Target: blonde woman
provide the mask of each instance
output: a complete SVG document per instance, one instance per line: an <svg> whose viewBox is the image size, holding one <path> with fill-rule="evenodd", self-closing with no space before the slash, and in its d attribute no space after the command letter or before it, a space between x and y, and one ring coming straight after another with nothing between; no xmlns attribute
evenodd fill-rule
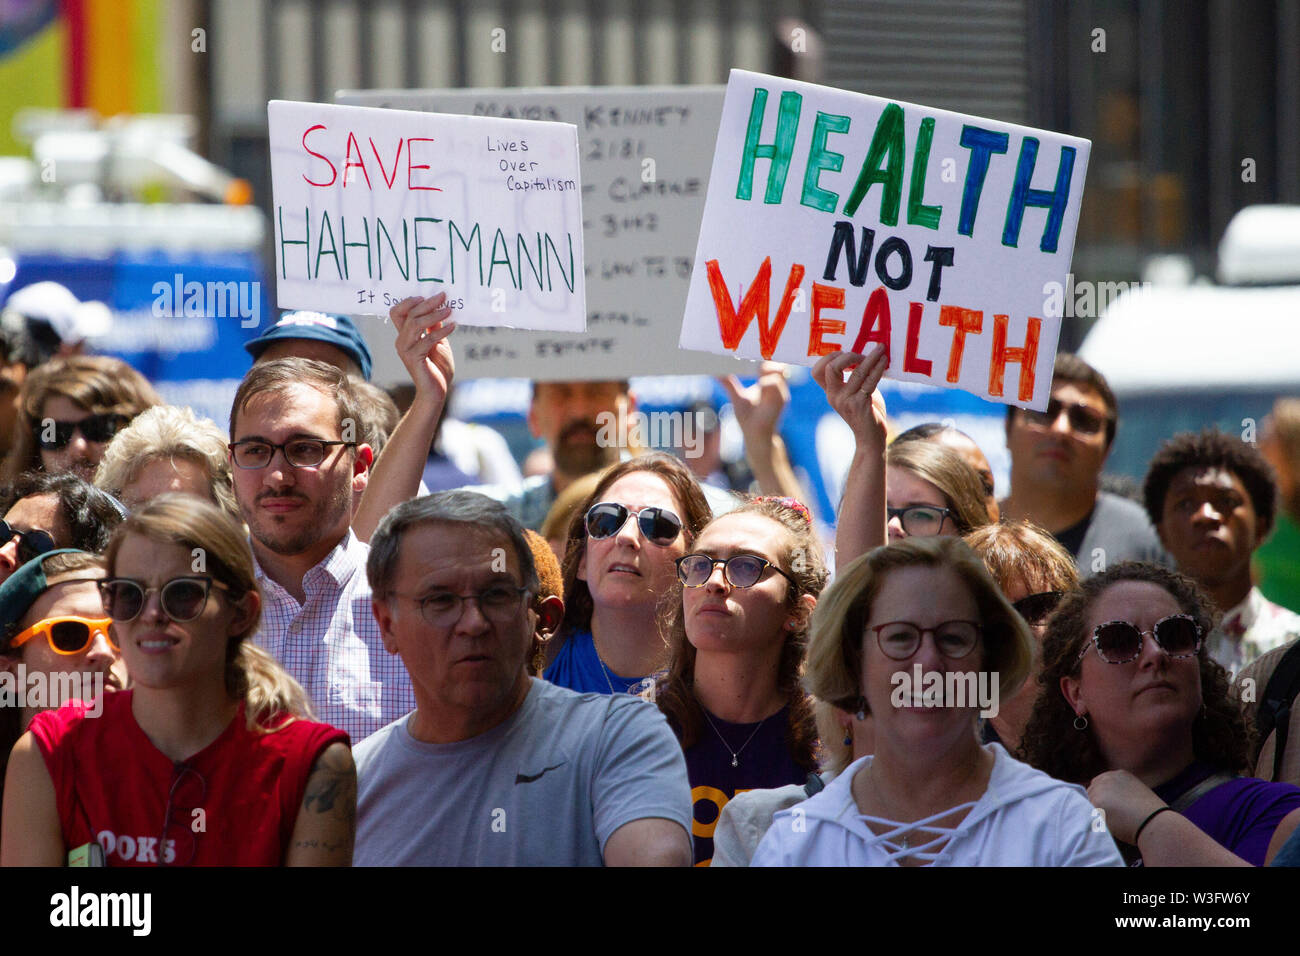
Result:
<svg viewBox="0 0 1300 956"><path fill-rule="evenodd" d="M874 755L858 757L819 794L777 815L755 854L752 865L820 866L867 865L1005 866L1120 865L1120 855L1108 834L1094 830L1092 809L1082 788L1057 781L1012 758L999 744L980 745L976 735L979 711L1016 691L1030 669L1032 636L969 548L954 538L916 538L875 549L845 568L814 609L805 686L811 694L854 716L850 733L855 740L870 715Z"/></svg>
<svg viewBox="0 0 1300 956"><path fill-rule="evenodd" d="M122 501L130 509L135 509L156 496L170 492L182 492L209 499L235 518L241 516L233 492L231 465L225 435L212 420L198 417L189 407L161 405L145 410L114 437L106 449L95 476L95 485Z"/></svg>
<svg viewBox="0 0 1300 956"><path fill-rule="evenodd" d="M106 554L107 577L100 586L114 644L121 649L133 686L103 700L103 714L94 720L76 703L37 716L12 752L7 775L0 858L4 865L62 866L73 855L115 865L350 865L355 827L355 771L345 733L312 721L303 691L267 654L246 641L256 630L261 606L250 550L236 522L212 505L187 496L165 495L149 503L117 529Z"/></svg>

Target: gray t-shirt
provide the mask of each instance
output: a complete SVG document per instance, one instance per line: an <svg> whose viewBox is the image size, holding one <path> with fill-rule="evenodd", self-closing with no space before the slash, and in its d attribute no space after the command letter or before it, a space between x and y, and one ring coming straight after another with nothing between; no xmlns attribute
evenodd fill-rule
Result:
<svg viewBox="0 0 1300 956"><path fill-rule="evenodd" d="M1109 492L1099 491L1094 509L1085 520L1055 536L1073 553L1080 576L1086 578L1097 572L1125 560L1145 561L1170 567L1174 565L1163 548L1144 508L1139 504Z"/></svg>
<svg viewBox="0 0 1300 956"><path fill-rule="evenodd" d="M692 805L683 751L658 707L628 695L580 694L534 678L521 709L500 725L471 739L451 744L423 744L409 735L409 714L371 735L354 749L358 781L358 817L354 866L407 865L563 866L602 865L605 842L622 825L638 819L663 818L679 823L687 834L691 833Z"/></svg>

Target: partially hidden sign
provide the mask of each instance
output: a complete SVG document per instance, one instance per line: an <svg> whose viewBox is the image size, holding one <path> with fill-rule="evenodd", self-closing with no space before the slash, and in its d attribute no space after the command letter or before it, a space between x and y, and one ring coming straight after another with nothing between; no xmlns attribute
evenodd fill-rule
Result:
<svg viewBox="0 0 1300 956"><path fill-rule="evenodd" d="M863 351L876 342L888 350L890 378L962 389L994 401L1045 410L1061 321L1047 304L1047 290L1064 286L1070 265L1090 145L1085 139L733 69L728 84L680 341L680 347L809 366L834 350Z"/></svg>
<svg viewBox="0 0 1300 956"><path fill-rule="evenodd" d="M354 314L386 315L393 304L408 296L446 292L458 324L575 331L585 329L583 232L576 128L572 124L450 115L272 100L268 105L279 307Z"/></svg>

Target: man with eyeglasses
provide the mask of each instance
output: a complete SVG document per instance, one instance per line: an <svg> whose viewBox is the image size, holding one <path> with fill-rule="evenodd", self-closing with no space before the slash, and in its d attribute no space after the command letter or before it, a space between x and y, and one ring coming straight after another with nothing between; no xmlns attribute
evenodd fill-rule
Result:
<svg viewBox="0 0 1300 956"><path fill-rule="evenodd" d="M70 548L95 553L103 552L113 531L124 517L124 511L109 495L73 474L51 474L34 472L22 475L14 485L0 493L0 582L4 581L19 568L40 555L58 548Z"/></svg>
<svg viewBox="0 0 1300 956"><path fill-rule="evenodd" d="M1003 520L1028 519L1048 531L1071 553L1083 578L1124 560L1143 560L1168 565L1169 560L1141 505L1100 489L1100 477L1117 429L1118 413L1116 398L1103 376L1081 359L1069 353L1057 353L1049 405L1046 413L1008 407L1006 425L1007 444L1011 457L1011 493L1000 505Z"/></svg>
<svg viewBox="0 0 1300 956"><path fill-rule="evenodd" d="M405 663L415 688L416 710L366 739L354 752L358 774L358 823L354 865L691 865L691 802L684 758L666 721L654 705L632 696L580 694L527 675L527 657L540 617L534 606L539 577L522 527L500 503L471 491L451 491L406 501L387 514L373 535L367 569L384 644Z"/></svg>
<svg viewBox="0 0 1300 956"><path fill-rule="evenodd" d="M405 669L385 651L371 608L371 592L363 570L369 549L351 532L352 499L365 479L370 450L363 440L358 398L347 376L334 366L310 359L287 358L254 365L236 392L230 418L230 448L235 495L249 531L264 603L258 641L308 690L318 719L346 731L357 742L411 709L415 701Z"/></svg>

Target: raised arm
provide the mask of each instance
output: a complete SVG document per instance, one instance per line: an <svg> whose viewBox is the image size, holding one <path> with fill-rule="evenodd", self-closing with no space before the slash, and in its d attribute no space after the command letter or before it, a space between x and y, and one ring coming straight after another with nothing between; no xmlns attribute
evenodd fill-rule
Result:
<svg viewBox="0 0 1300 956"><path fill-rule="evenodd" d="M876 389L889 364L882 347L875 345L866 353L835 352L820 359L813 369L813 377L824 390L832 407L851 428L855 438L855 450L845 482L836 525L836 568L842 568L858 556L887 543L885 468L886 417L884 400ZM846 381L843 374L853 370Z"/></svg>
<svg viewBox="0 0 1300 956"><path fill-rule="evenodd" d="M353 530L361 541L368 542L383 516L394 506L417 495L429 452L454 374L454 357L448 337L457 325L448 319L452 310L445 305L446 295L442 293L430 298L408 297L391 308L390 315L398 332L395 347L415 386L415 397L409 409L399 422L380 456L373 465L369 481L352 524Z"/></svg>
<svg viewBox="0 0 1300 956"><path fill-rule="evenodd" d="M355 765L349 748L345 743L336 742L325 749L316 760L306 785L303 803L299 810L285 862L285 866L351 866L356 824L357 785Z"/></svg>
<svg viewBox="0 0 1300 956"><path fill-rule="evenodd" d="M757 383L743 389L735 375L719 379L728 394L744 438L745 457L762 494L792 497L804 502L808 497L797 480L783 440L777 432L777 425L791 398L781 363L764 362L761 367Z"/></svg>
<svg viewBox="0 0 1300 956"><path fill-rule="evenodd" d="M32 733L24 733L13 748L9 759L5 782L2 832L0 836L0 866L62 866L67 862L54 785Z"/></svg>

